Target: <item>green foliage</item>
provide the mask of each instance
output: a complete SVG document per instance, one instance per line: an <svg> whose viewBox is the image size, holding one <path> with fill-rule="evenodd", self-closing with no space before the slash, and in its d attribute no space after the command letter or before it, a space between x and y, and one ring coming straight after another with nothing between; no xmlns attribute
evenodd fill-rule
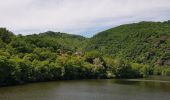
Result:
<svg viewBox="0 0 170 100"><path fill-rule="evenodd" d="M109 56L113 58L120 58L130 61L128 62L133 62L145 64L149 65L150 64L154 64L154 66L156 66L158 61L162 59L166 59L166 62L161 64L163 65L160 66L169 66L167 62L170 62L170 58L168 57L164 57L166 53L168 53L170 49L170 23L165 22L159 23L161 22L141 22L139 23L123 25L104 31L98 34L97 34L89 40L85 48L86 51L97 51L101 53L102 55Z"/></svg>
<svg viewBox="0 0 170 100"><path fill-rule="evenodd" d="M147 77L148 76L150 71L149 66L141 64L135 63L132 64L132 69L133 69L137 76L138 77Z"/></svg>
<svg viewBox="0 0 170 100"><path fill-rule="evenodd" d="M89 51L91 52L86 52L85 57L86 61L90 63L93 63L94 59L97 58L101 58L101 54L97 51Z"/></svg>
<svg viewBox="0 0 170 100"><path fill-rule="evenodd" d="M3 56L0 56L0 85L12 84L16 84L16 77L18 70L18 69L15 64L14 62Z"/></svg>
<svg viewBox="0 0 170 100"><path fill-rule="evenodd" d="M64 72L64 67L63 67L59 65L57 64L59 63L53 62L49 64L49 70L52 75L52 80L58 80L63 78Z"/></svg>
<svg viewBox="0 0 170 100"><path fill-rule="evenodd" d="M7 28L0 28L0 39L2 42L9 43L12 39L14 37L13 33L7 30L5 29Z"/></svg>
<svg viewBox="0 0 170 100"><path fill-rule="evenodd" d="M32 77L33 69L33 68L30 61L21 59L19 58L12 58L14 59L10 59L14 62L15 62L16 68L18 68L18 70L17 77L16 77L18 82L23 83L24 82L28 82L32 80L33 76Z"/></svg>
<svg viewBox="0 0 170 100"><path fill-rule="evenodd" d="M103 61L99 58L95 58L93 61L94 66L93 69L92 69L95 74L98 74L95 76L103 77L101 76L105 76L101 74L105 74L105 69L106 69L104 65L104 61Z"/></svg>
<svg viewBox="0 0 170 100"><path fill-rule="evenodd" d="M83 79L110 78L131 78L146 77L149 75L161 75L170 76L170 23L168 22L139 22L141 23L123 25L102 32L89 39L76 35L72 35L64 33L50 31L43 33L24 36L20 35L15 35L9 31L4 28L0 28L0 86L18 84L30 82L45 81L60 80Z"/></svg>
<svg viewBox="0 0 170 100"><path fill-rule="evenodd" d="M133 69L132 71L131 65L122 60L116 60L114 66L113 72L116 78L133 78L134 76Z"/></svg>
<svg viewBox="0 0 170 100"><path fill-rule="evenodd" d="M156 66L154 69L154 75L159 75L166 76L170 76L170 67L164 67Z"/></svg>

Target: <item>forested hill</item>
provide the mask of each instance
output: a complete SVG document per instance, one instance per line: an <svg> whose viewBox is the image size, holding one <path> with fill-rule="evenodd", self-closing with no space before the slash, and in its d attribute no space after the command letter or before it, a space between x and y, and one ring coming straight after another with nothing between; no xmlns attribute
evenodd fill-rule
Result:
<svg viewBox="0 0 170 100"><path fill-rule="evenodd" d="M122 58L127 60L131 62L143 63L146 64L155 65L166 66L170 66L170 21L166 21L168 22L143 22L123 25L110 29L97 34L93 37L90 40L86 48L87 51L96 50L100 52L105 55L111 56L113 58Z"/></svg>
<svg viewBox="0 0 170 100"><path fill-rule="evenodd" d="M64 33L50 31L43 33L24 36L20 35L16 35L4 28L0 28L0 86L18 84L32 82L44 81L76 79L117 78L131 78L146 77L149 75L170 75L170 21L165 22L143 22L123 25L101 32L97 34L91 38L87 38L77 35L72 35Z"/></svg>
<svg viewBox="0 0 170 100"><path fill-rule="evenodd" d="M72 35L64 33L56 32L54 32L50 31L38 34L34 34L25 36L19 35L15 35L11 32L4 28L0 28L0 39L1 47L5 47L6 45L6 49L8 49L12 48L13 49L9 50L10 52L21 53L29 53L34 51L34 49L41 48L48 49L57 52L74 52L79 48L82 43L86 38L78 35Z"/></svg>

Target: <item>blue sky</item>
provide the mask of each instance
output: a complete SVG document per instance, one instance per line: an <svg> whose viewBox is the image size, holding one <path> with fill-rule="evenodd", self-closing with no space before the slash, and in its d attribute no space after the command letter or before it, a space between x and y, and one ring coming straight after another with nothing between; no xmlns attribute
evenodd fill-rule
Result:
<svg viewBox="0 0 170 100"><path fill-rule="evenodd" d="M17 34L25 34L23 35L30 34L44 32L49 30L58 32L58 31L72 34L76 34L85 36L90 37L98 32L123 24L132 23L142 21L165 21L170 19L170 0L1 0L0 7L0 27L5 27Z"/></svg>

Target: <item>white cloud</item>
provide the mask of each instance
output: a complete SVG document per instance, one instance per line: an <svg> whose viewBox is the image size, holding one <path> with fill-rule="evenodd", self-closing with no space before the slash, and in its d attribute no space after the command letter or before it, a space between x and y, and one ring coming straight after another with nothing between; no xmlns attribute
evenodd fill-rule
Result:
<svg viewBox="0 0 170 100"><path fill-rule="evenodd" d="M71 33L80 34L90 33L100 31L104 29L125 23L142 21L143 20L148 20L159 21L168 20L170 11L170 0L4 0L0 1L0 26L9 28L12 31L19 33L25 34L50 30L57 31L67 32Z"/></svg>

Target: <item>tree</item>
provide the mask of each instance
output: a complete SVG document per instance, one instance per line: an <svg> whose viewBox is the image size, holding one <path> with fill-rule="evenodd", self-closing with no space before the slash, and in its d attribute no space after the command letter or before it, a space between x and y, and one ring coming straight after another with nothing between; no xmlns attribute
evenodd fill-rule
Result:
<svg viewBox="0 0 170 100"><path fill-rule="evenodd" d="M81 79L82 77L83 72L82 71L83 65L82 67L82 62L81 58L77 57L70 57L70 60L69 58L64 66L65 70L64 78L67 79Z"/></svg>
<svg viewBox="0 0 170 100"><path fill-rule="evenodd" d="M28 53L32 52L33 48L30 44L26 43L26 41L24 41L24 40L19 38L15 38L12 42L11 40L10 46L11 46L16 49L17 52Z"/></svg>
<svg viewBox="0 0 170 100"><path fill-rule="evenodd" d="M114 68L115 66L113 73L114 73L116 78L130 78L134 77L132 72L133 72L131 67L130 64L129 64L122 60L117 60L115 63Z"/></svg>
<svg viewBox="0 0 170 100"><path fill-rule="evenodd" d="M20 70L19 71L17 74L17 80L22 83L27 82L31 82L33 79L33 68L34 70L33 66L32 66L30 61L28 60L24 60L19 58L17 59L16 57L15 59L11 59L16 63L16 67Z"/></svg>
<svg viewBox="0 0 170 100"><path fill-rule="evenodd" d="M14 34L6 29L7 28L0 28L0 40L1 40L6 43L9 43L12 39L14 36Z"/></svg>
<svg viewBox="0 0 170 100"><path fill-rule="evenodd" d="M19 71L14 62L3 56L0 56L0 85L6 85L17 84L18 83L16 79L16 76L18 72Z"/></svg>
<svg viewBox="0 0 170 100"><path fill-rule="evenodd" d="M53 62L49 64L49 70L52 75L52 79L55 80L59 80L63 78L64 74L64 67L63 67L59 65L55 62Z"/></svg>
<svg viewBox="0 0 170 100"><path fill-rule="evenodd" d="M100 58L101 56L101 54L97 51L89 51L91 52L86 52L85 56L85 60L90 63L93 63L93 60L96 58Z"/></svg>
<svg viewBox="0 0 170 100"><path fill-rule="evenodd" d="M109 57L105 57L104 59L106 63L107 69L106 68L106 73L108 78L114 78L115 77L114 73L115 67L115 60Z"/></svg>
<svg viewBox="0 0 170 100"><path fill-rule="evenodd" d="M148 76L150 71L149 66L143 64L133 63L131 65L135 75L137 76L135 77L147 77Z"/></svg>
<svg viewBox="0 0 170 100"><path fill-rule="evenodd" d="M99 58L95 58L93 61L93 64L92 73L94 73L94 77L100 78L104 78L106 74L106 68L105 67L107 66L104 66L104 62Z"/></svg>
<svg viewBox="0 0 170 100"><path fill-rule="evenodd" d="M42 61L34 60L32 63L32 64L34 67L34 76L36 80L37 81L41 81L52 80L53 75L49 72L49 61Z"/></svg>

